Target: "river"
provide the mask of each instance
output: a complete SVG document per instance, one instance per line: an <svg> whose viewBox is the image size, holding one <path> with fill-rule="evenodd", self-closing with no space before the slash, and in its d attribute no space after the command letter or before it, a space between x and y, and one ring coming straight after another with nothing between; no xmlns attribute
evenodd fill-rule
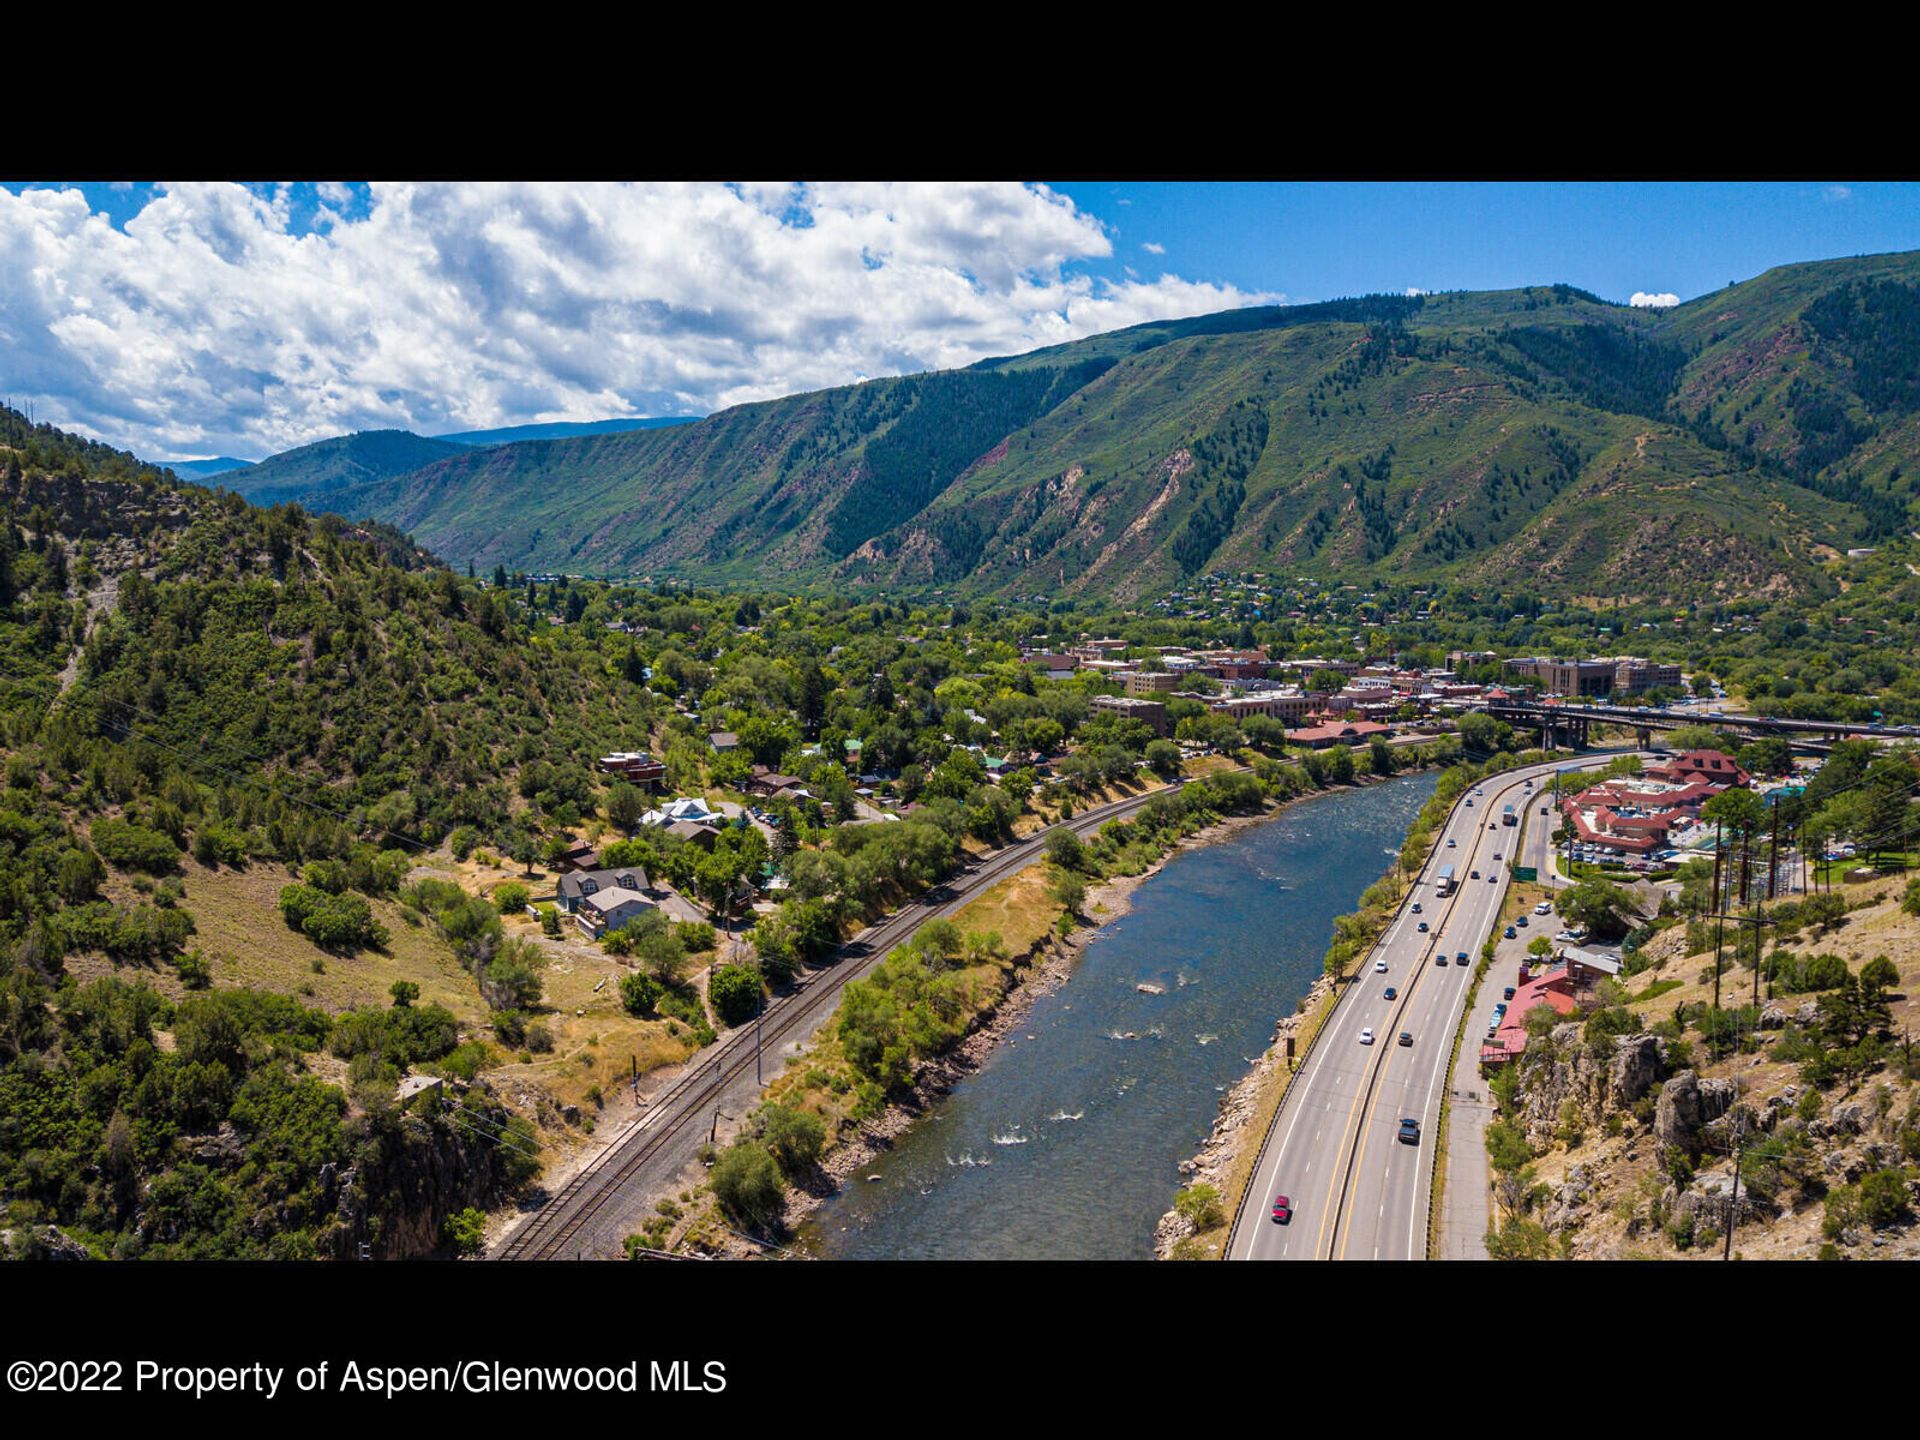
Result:
<svg viewBox="0 0 1920 1440"><path fill-rule="evenodd" d="M1154 1226L1182 1182L1176 1167L1205 1142L1222 1093L1244 1074L1319 971L1333 924L1384 871L1436 782L1435 772L1420 772L1367 788L1326 793L1296 802L1271 821L1237 830L1219 843L1179 853L1132 893L1130 911L1102 928L1087 947L1069 982L1037 1000L1026 1021L939 1105L814 1215L801 1232L802 1249L827 1259L1151 1259ZM1164 995L1141 993L1142 982L1164 986Z"/></svg>

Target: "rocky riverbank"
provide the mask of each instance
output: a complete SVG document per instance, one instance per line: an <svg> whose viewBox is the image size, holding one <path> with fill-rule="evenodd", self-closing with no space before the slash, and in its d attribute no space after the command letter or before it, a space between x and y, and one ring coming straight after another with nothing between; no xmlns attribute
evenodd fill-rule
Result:
<svg viewBox="0 0 1920 1440"><path fill-rule="evenodd" d="M1247 1074L1222 1096L1215 1125L1198 1153L1178 1166L1187 1186L1210 1184L1225 1197L1230 1193L1229 1177L1251 1144L1257 1147L1264 1136L1264 1126L1253 1123L1259 1116L1272 1114L1290 1074L1286 1058L1288 1038L1299 1038L1309 1019L1335 990L1333 978L1323 975L1313 981L1295 1012L1278 1020L1272 1041ZM1191 1223L1175 1209L1169 1209L1156 1225L1154 1246L1157 1259L1174 1259L1174 1247L1194 1233Z"/></svg>

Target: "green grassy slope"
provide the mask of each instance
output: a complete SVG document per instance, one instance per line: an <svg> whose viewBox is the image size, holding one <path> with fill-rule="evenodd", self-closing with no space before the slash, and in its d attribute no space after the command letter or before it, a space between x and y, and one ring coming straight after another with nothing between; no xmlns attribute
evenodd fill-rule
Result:
<svg viewBox="0 0 1920 1440"><path fill-rule="evenodd" d="M1678 599L1819 588L1813 548L1871 543L1910 525L1920 446L1920 254L1788 266L1667 312L1627 310L1566 286L1257 309L1140 326L955 372L889 379L739 408L676 429L536 443L457 456L335 494L333 508L390 522L458 564L829 586L939 586L978 592L1144 596L1210 569L1276 569L1323 578L1526 583L1573 597L1633 593Z"/></svg>

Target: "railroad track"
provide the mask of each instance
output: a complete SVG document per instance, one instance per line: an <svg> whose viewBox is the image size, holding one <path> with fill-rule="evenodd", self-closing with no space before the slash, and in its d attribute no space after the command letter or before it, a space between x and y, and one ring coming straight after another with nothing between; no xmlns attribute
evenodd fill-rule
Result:
<svg viewBox="0 0 1920 1440"><path fill-rule="evenodd" d="M612 1197L683 1134L686 1124L704 1115L709 1104L754 1065L756 1052L748 1027L739 1028L671 1084L644 1115L634 1118L600 1156L577 1172L557 1194L507 1236L493 1257L515 1261L559 1258ZM776 1049L792 1033L830 1010L844 986L867 973L926 922L952 914L988 886L1032 863L1041 853L1047 833L1062 827L1082 836L1112 820L1129 815L1165 791L1157 790L1091 809L991 855L842 945L833 964L812 969L790 993L768 1004L761 1025L761 1050Z"/></svg>

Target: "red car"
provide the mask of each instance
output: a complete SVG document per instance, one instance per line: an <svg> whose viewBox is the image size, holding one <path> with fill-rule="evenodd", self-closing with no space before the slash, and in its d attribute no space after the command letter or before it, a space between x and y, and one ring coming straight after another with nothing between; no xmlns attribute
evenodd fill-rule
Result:
<svg viewBox="0 0 1920 1440"><path fill-rule="evenodd" d="M1291 1218L1291 1208L1290 1199L1283 1194L1275 1198L1272 1208L1272 1218L1275 1223L1284 1224L1289 1223Z"/></svg>

